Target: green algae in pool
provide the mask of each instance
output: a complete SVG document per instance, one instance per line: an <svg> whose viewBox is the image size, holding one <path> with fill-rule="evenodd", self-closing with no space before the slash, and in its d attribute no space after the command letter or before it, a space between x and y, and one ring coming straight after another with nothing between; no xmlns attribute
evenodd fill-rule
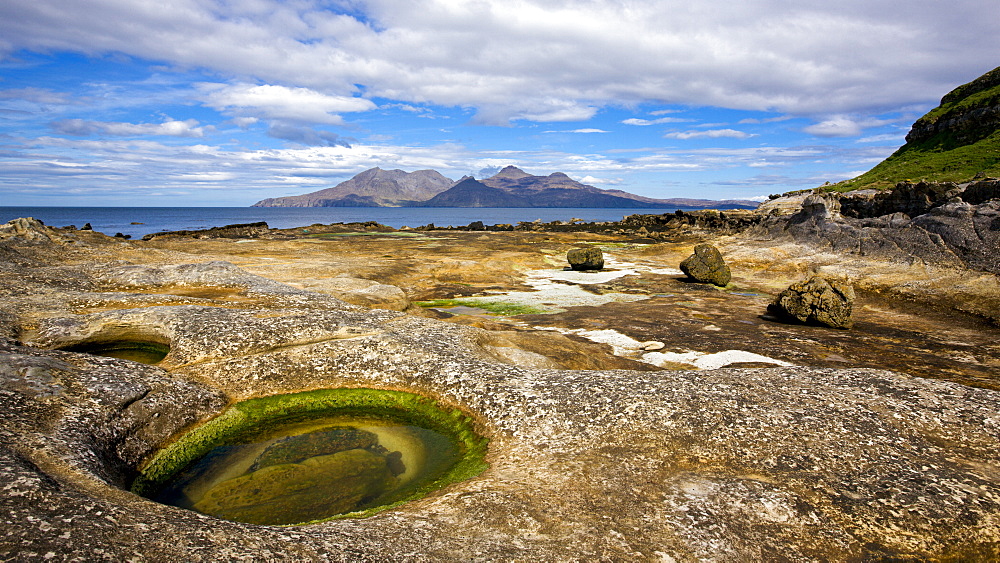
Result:
<svg viewBox="0 0 1000 563"><path fill-rule="evenodd" d="M225 519L257 524L282 525L306 522L392 503L413 493L421 484L438 477L458 460L459 450L456 441L433 430L386 420L333 417L281 425L247 443L218 446L170 482L153 500Z"/></svg>
<svg viewBox="0 0 1000 563"><path fill-rule="evenodd" d="M361 517L424 495L433 489L477 475L485 468L486 440L472 431L471 421L458 410L446 411L428 399L408 393L366 389L336 389L260 398L238 403L217 418L192 431L154 457L133 485L133 491L159 502L189 509L216 517L253 524L286 525L306 523L348 515Z"/></svg>

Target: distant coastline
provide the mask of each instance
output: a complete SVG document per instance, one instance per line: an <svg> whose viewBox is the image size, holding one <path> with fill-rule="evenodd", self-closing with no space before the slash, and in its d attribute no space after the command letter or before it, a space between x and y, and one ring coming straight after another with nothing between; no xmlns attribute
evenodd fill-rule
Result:
<svg viewBox="0 0 1000 563"><path fill-rule="evenodd" d="M628 215L673 213L678 210L691 211L701 207L679 207L642 209L628 208L417 208L391 207L67 207L20 206L16 207L0 207L0 224L19 217L35 217L47 225L59 227L74 225L79 228L89 223L94 230L112 236L119 232L137 239L146 234L167 231L205 229L233 224L266 221L271 228L287 228L329 223L373 221L396 228L407 226L415 227L433 223L439 226L462 226L477 221L493 224L541 221L568 221L575 218L589 222L600 221L617 221Z"/></svg>

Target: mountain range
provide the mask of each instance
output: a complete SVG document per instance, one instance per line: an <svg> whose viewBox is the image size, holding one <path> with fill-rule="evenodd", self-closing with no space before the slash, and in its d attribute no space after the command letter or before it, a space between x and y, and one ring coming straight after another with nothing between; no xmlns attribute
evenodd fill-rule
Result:
<svg viewBox="0 0 1000 563"><path fill-rule="evenodd" d="M725 200L721 201L683 198L657 199L636 195L620 190L605 190L581 183L560 172L544 176L531 175L514 166L507 166L491 177L480 181L468 175L455 182L432 170L420 170L413 172L375 168L369 169L334 187L300 195L266 199L256 203L253 207L491 207L514 208L674 208L678 207L728 209L757 207L757 202L746 200Z"/></svg>

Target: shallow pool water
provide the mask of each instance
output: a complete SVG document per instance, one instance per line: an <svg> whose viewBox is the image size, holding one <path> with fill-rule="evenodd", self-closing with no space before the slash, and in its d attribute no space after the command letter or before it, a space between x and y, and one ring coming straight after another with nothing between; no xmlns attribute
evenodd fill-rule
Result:
<svg viewBox="0 0 1000 563"><path fill-rule="evenodd" d="M408 497L417 489L447 472L460 458L460 447L456 441L436 431L379 418L361 418L338 415L272 425L262 434L242 439L239 443L217 446L176 475L152 498L159 502L189 509L221 518L255 524L282 525L303 523L389 504Z"/></svg>

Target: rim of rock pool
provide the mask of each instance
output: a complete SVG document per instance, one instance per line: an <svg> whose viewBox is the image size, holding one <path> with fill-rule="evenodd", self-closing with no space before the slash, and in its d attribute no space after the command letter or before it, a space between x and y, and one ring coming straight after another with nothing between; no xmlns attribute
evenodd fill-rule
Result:
<svg viewBox="0 0 1000 563"><path fill-rule="evenodd" d="M250 399L232 404L217 416L185 433L159 450L143 463L131 487L132 492L158 502L189 509L223 519L255 524L288 526L309 524L344 518L366 517L423 497L435 490L478 476L489 466L485 460L489 440L476 432L474 420L462 410L445 406L428 397L409 392L366 388L336 388L275 395ZM283 428L317 421L349 419L362 422L333 422L327 429L363 424L393 424L444 437L456 446L455 455L433 473L373 499L378 502L360 503L356 509L283 521L253 521L226 513L213 513L159 499L158 495L174 484L177 478L207 458L236 444L250 443L259 437L279 435ZM259 474L279 468L299 468L320 459L328 461L348 454L369 455L354 449L347 451L255 470ZM245 475L226 482L254 478ZM385 452L376 442L375 447Z"/></svg>
<svg viewBox="0 0 1000 563"><path fill-rule="evenodd" d="M129 360L150 365L155 365L162 361L170 352L170 345L150 338L125 338L121 339L104 339L87 341L61 347L60 350Z"/></svg>

